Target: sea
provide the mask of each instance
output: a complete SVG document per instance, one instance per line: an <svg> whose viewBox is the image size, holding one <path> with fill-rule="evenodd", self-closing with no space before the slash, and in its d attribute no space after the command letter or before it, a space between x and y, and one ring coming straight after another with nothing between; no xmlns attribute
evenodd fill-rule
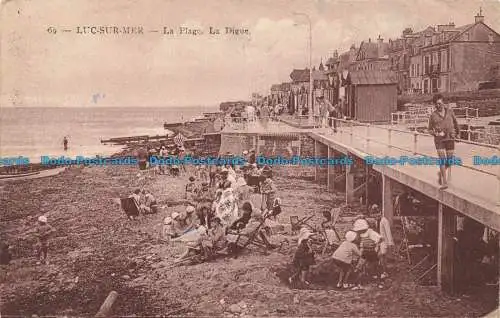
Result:
<svg viewBox="0 0 500 318"><path fill-rule="evenodd" d="M81 108L73 107L60 108L54 107L18 107L0 108L0 157L5 158L17 157L21 156L29 159L31 163L40 162L40 156L58 157L62 156L73 157L80 156L89 157L110 155L120 150L122 146L101 144L101 139L145 135L164 135L170 132L163 127L164 122L173 123L190 120L207 112L219 111L217 106L194 106L192 107L164 107L160 108L136 107ZM69 147L66 152L63 148L63 139L66 135L69 141Z"/></svg>

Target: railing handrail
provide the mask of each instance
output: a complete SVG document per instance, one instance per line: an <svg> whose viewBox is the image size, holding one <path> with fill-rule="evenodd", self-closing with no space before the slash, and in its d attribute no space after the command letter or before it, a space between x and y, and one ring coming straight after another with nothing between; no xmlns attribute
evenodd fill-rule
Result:
<svg viewBox="0 0 500 318"><path fill-rule="evenodd" d="M371 125L377 129L390 130L407 134L414 134L414 131L405 130L392 127L389 128L384 126L378 125ZM489 148L497 149L499 147L496 145L487 144L476 142L470 141L462 139L460 139L460 142L484 147ZM365 123L351 120L346 120L338 118L335 118L337 121L349 123L352 122L360 126L365 126L369 123ZM425 133L417 132L416 133L420 136L434 137L433 136L433 135ZM329 117L329 120L334 119L334 117Z"/></svg>
<svg viewBox="0 0 500 318"><path fill-rule="evenodd" d="M380 144L407 152L433 158L438 158L432 155L416 152L416 141L419 136L432 137L432 135L423 133L415 132L388 127L366 124L368 123L361 123L349 120L337 119L331 116L330 119L335 119L341 122L345 122L350 124L349 127L351 127L352 123L361 124L358 126L366 126L373 127L384 130L398 132L406 134L410 134L414 136L415 140L413 149L407 149L400 147L373 138L369 138L370 142L374 142ZM484 174L500 177L497 172L497 174L464 164L461 165L461 166L468 169L480 172ZM367 138L361 134L357 134L352 132L351 130L345 132L351 135L351 140L353 136L363 139ZM485 145L489 148L496 149L500 151L500 147L489 145ZM343 131L342 127L337 127L337 130Z"/></svg>

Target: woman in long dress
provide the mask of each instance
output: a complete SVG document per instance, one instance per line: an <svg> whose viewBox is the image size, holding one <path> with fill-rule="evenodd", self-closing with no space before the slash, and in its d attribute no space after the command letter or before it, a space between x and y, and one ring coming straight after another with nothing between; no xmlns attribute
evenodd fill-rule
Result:
<svg viewBox="0 0 500 318"><path fill-rule="evenodd" d="M229 182L225 181L223 185L223 191L218 205L216 209L216 217L220 218L224 225L229 225L233 223L238 217L238 207L236 198Z"/></svg>

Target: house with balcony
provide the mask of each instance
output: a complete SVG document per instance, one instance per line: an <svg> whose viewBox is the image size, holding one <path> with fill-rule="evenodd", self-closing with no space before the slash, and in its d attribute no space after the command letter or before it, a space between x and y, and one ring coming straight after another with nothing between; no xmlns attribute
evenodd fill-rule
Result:
<svg viewBox="0 0 500 318"><path fill-rule="evenodd" d="M436 29L430 28L420 32L411 44L409 49L411 54L409 67L410 85L408 92L415 93L432 94L438 92L452 92L477 90L480 83L484 82L491 67L500 61L500 35L484 22L484 17L481 12L475 16L474 23L458 27L451 23L443 25L438 25Z"/></svg>

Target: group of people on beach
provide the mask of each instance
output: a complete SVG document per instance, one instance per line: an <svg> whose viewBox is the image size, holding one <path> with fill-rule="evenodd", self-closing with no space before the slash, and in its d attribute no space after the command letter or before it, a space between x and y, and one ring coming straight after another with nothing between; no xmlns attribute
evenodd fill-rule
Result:
<svg viewBox="0 0 500 318"><path fill-rule="evenodd" d="M371 208L373 215L376 215L376 228L379 228L379 232L376 231L364 215L357 216L351 229L345 233L345 238L330 256L317 265L314 252L311 246L310 238L314 236L314 233L304 226L300 231L298 242L298 247L294 256L293 263L295 270L292 276L288 277L291 285L297 277L302 284L309 285L308 276L318 271L338 271L338 281L335 287L346 289L361 289L362 285L368 282L370 278L380 281L388 277L387 268L387 256L394 243L389 222L385 217L381 215L379 207L375 204ZM378 287L383 287L380 283Z"/></svg>
<svg viewBox="0 0 500 318"><path fill-rule="evenodd" d="M180 256L179 260L185 259L193 250L199 249L207 240L211 242L209 246L225 247L225 251L231 250L231 231L243 234L257 229L256 224L263 229L258 235L268 248L275 248L268 240L263 221L268 216L275 216L281 212L280 201L276 196L277 189L272 178L272 170L268 167L259 167L255 162L255 149L244 151L242 155L247 157L247 164L240 167L230 164L209 167L199 166L193 168L194 175L190 176L185 188L185 210L180 213L174 212L164 219L164 225L162 231L162 237L167 241L191 235L195 232L197 236L202 237L192 245L188 245L186 253ZM251 197L256 189L261 196L261 207L255 207L251 202ZM261 178L258 187L252 187L247 182L257 175ZM231 153L227 153L226 157L233 157Z"/></svg>

